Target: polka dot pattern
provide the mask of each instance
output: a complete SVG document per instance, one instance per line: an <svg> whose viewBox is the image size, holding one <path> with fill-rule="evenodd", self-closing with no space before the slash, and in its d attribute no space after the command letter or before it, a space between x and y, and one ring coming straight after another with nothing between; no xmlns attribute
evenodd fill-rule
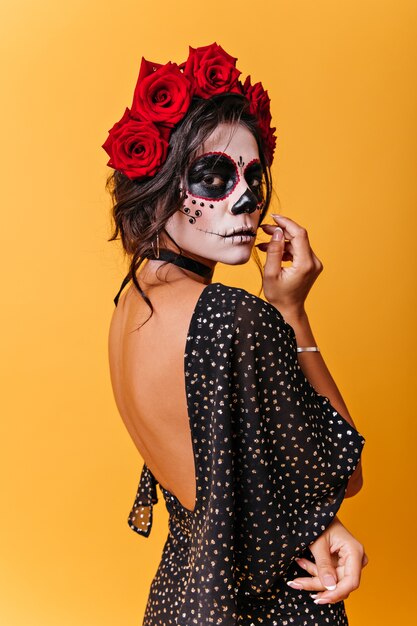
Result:
<svg viewBox="0 0 417 626"><path fill-rule="evenodd" d="M344 626L348 624L344 602L316 606L308 591L292 590L285 582L307 574L294 562L296 557L314 558L308 547L330 524L342 503L349 479L359 462L365 438L334 409L328 398L316 392L304 375L298 361L294 331L274 306L245 290L215 282L206 286L199 297L189 325L184 357L184 371L196 473L196 502L193 510L186 509L173 494L160 486L169 515L169 532L160 563L150 589L143 626L233 626L308 626L321 625ZM147 537L151 530L153 505L157 502L156 479L144 463L134 504L128 519L129 526L137 533Z"/></svg>

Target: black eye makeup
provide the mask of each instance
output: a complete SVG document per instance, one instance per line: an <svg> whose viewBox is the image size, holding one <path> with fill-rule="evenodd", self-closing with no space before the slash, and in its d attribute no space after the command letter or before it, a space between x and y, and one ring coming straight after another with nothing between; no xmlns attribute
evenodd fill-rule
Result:
<svg viewBox="0 0 417 626"><path fill-rule="evenodd" d="M244 176L247 183L251 190L259 199L263 199L263 172L261 163L258 159L254 159L249 162L244 171Z"/></svg>
<svg viewBox="0 0 417 626"><path fill-rule="evenodd" d="M240 179L236 164L228 155L218 152L211 152L200 156L189 167L187 178L187 188L190 194L198 198L209 200L222 200L232 193Z"/></svg>

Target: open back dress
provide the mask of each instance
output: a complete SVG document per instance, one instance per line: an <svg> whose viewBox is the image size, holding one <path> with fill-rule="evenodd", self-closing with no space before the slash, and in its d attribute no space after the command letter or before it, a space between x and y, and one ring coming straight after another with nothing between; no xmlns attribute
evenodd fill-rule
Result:
<svg viewBox="0 0 417 626"><path fill-rule="evenodd" d="M168 533L158 568L151 584L142 626L320 626L346 626L348 622L343 601L316 606L309 591L292 589L285 582L307 574L295 561L296 557L314 558L308 547L332 522L344 499L349 479L358 464L365 441L361 434L338 413L326 397L316 392L305 376L298 362L294 330L273 305L243 289L214 282L205 286L192 313L184 353L184 378L196 475L196 497L194 510L186 509L174 495L159 485L169 514ZM147 466L143 464L136 496L128 518L130 529L147 538L152 529L153 507L158 501L157 481ZM114 302L126 283L126 278Z"/></svg>

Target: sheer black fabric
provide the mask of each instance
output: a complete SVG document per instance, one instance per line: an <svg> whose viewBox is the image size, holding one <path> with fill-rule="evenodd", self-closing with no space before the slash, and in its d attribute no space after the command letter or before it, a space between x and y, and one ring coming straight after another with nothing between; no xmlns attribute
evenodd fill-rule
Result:
<svg viewBox="0 0 417 626"><path fill-rule="evenodd" d="M203 288L190 322L184 356L184 374L196 472L196 503L193 511L184 508L175 496L161 486L169 514L169 533L158 570L152 582L143 626L177 624L182 626L229 625L327 624L344 625L348 623L343 602L330 605L316 605L307 591L290 589L285 581L305 574L293 559L302 556L314 560L308 547L330 524L342 503L349 479L358 464L365 440L334 408L326 397L317 393L305 377L298 363L294 331L272 305L242 289L227 286L217 282ZM147 537L151 529L153 505L156 501L156 479L144 464L139 487L128 521L131 529Z"/></svg>

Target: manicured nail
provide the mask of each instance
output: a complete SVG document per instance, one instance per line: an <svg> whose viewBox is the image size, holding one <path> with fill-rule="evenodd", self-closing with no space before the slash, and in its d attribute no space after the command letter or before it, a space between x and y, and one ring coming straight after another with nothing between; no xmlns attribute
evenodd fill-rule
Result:
<svg viewBox="0 0 417 626"><path fill-rule="evenodd" d="M278 214L272 214L270 215L274 218L279 218L282 217Z"/></svg>
<svg viewBox="0 0 417 626"><path fill-rule="evenodd" d="M277 227L274 231L273 235L272 236L272 240L282 240L283 236L283 230L279 227Z"/></svg>
<svg viewBox="0 0 417 626"><path fill-rule="evenodd" d="M325 600L321 598L317 598L319 599L314 600L314 603L319 604L323 604L328 602L328 600Z"/></svg>
<svg viewBox="0 0 417 626"><path fill-rule="evenodd" d="M295 559L298 565L304 569L306 569L306 564L304 562L297 559Z"/></svg>
<svg viewBox="0 0 417 626"><path fill-rule="evenodd" d="M318 597L318 595L316 594L310 594L310 596L314 599Z"/></svg>
<svg viewBox="0 0 417 626"><path fill-rule="evenodd" d="M295 589L303 589L303 588L302 584L294 582L295 581L290 581L286 584Z"/></svg>
<svg viewBox="0 0 417 626"><path fill-rule="evenodd" d="M324 586L329 590L335 590L336 588L336 586L334 578L332 575L325 575L323 580L324 582Z"/></svg>

